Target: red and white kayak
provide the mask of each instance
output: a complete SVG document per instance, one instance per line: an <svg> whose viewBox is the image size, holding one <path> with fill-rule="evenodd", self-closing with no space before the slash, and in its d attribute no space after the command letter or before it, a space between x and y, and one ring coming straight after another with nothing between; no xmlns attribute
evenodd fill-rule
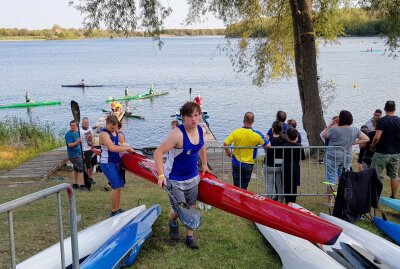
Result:
<svg viewBox="0 0 400 269"><path fill-rule="evenodd" d="M327 245L334 244L336 240L342 231L341 228L316 216L313 216L274 201L264 197L220 181L214 175L207 173L203 175L199 173L201 180L199 186L199 195L198 200L205 203L225 211L249 220L310 241ZM125 169L156 184L158 179L153 175L156 171L154 161L135 153L127 154L122 157L122 162Z"/></svg>

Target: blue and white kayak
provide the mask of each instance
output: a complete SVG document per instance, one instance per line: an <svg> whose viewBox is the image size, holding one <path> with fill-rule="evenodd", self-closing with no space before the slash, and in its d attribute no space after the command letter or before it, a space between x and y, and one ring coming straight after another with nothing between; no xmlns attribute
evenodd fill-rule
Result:
<svg viewBox="0 0 400 269"><path fill-rule="evenodd" d="M400 211L400 200L398 199L394 199L386 197L380 197L380 199L379 203L391 208L395 210Z"/></svg>
<svg viewBox="0 0 400 269"><path fill-rule="evenodd" d="M359 227L355 225L340 219L320 212L320 217L337 225L341 227L345 233L349 235L360 243L365 248L372 253L373 253L381 259L383 259L386 264L392 268L400 267L399 261L400 255L400 247L377 235Z"/></svg>
<svg viewBox="0 0 400 269"><path fill-rule="evenodd" d="M123 227L142 212L146 210L146 205L141 205L141 206L134 208L110 218L106 219L83 230L78 233L79 260L81 262L94 252ZM31 257L17 265L17 269L58 269L62 268L60 249L60 244L58 243ZM65 263L66 268L71 268L72 262L71 241L71 237L64 239Z"/></svg>
<svg viewBox="0 0 400 269"><path fill-rule="evenodd" d="M353 269L354 268L390 268L382 259L362 246L363 245L351 237L343 231L340 235L334 245L330 245L316 244L320 248L344 267ZM297 204L293 203L288 203L289 206L310 214L314 214ZM323 266L320 268L324 268Z"/></svg>
<svg viewBox="0 0 400 269"><path fill-rule="evenodd" d="M399 246L400 244L400 224L395 223L378 217L374 217L373 220L374 224L384 233L397 243ZM400 268L400 257L398 257L398 265Z"/></svg>
<svg viewBox="0 0 400 269"><path fill-rule="evenodd" d="M89 268L97 269L124 268L132 265L140 250L145 240L149 237L152 232L152 225L161 213L161 209L159 205L154 205L153 207L141 213L125 226L84 261L80 266L81 269L91 269Z"/></svg>
<svg viewBox="0 0 400 269"><path fill-rule="evenodd" d="M327 269L334 269L345 268L315 245L309 241L277 230L260 224L256 223L257 227L263 235L273 247L280 257L282 262L283 268L288 269L306 268L309 269L318 269L322 268Z"/></svg>

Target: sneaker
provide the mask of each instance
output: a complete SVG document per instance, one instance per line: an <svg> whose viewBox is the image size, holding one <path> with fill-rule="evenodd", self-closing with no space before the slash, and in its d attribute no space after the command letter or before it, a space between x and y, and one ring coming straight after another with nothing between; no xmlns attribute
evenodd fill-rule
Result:
<svg viewBox="0 0 400 269"><path fill-rule="evenodd" d="M126 211L124 210L120 208L121 209L116 210L120 213L122 213Z"/></svg>
<svg viewBox="0 0 400 269"><path fill-rule="evenodd" d="M89 178L89 182L92 184L96 184L96 182L93 178Z"/></svg>
<svg viewBox="0 0 400 269"><path fill-rule="evenodd" d="M79 185L78 184L74 184L73 183L72 188L76 190L77 189L79 189Z"/></svg>
<svg viewBox="0 0 400 269"><path fill-rule="evenodd" d="M189 248L194 249L198 249L199 247L192 236L187 236L186 239L186 244Z"/></svg>
<svg viewBox="0 0 400 269"><path fill-rule="evenodd" d="M103 189L103 190L107 192L111 190L111 186L108 184L106 184Z"/></svg>
<svg viewBox="0 0 400 269"><path fill-rule="evenodd" d="M82 185L79 187L79 191L85 192L89 192L90 191L86 186Z"/></svg>
<svg viewBox="0 0 400 269"><path fill-rule="evenodd" d="M116 211L111 211L109 215L109 217L112 217L117 215L125 211L121 210L123 209L119 209Z"/></svg>
<svg viewBox="0 0 400 269"><path fill-rule="evenodd" d="M175 221L170 220L169 223L169 235L172 240L179 240L179 227L177 222Z"/></svg>

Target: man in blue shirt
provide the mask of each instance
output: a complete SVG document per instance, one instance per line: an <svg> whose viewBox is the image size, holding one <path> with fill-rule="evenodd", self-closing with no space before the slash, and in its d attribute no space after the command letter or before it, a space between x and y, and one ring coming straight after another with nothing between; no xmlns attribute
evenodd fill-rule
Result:
<svg viewBox="0 0 400 269"><path fill-rule="evenodd" d="M73 164L72 179L73 188L83 190L83 191L88 190L84 184L84 179L83 175L84 169L82 158L81 148L80 144L82 140L81 139L78 130L77 122L73 119L70 123L70 130L66 133L65 138L66 143L67 147L68 157L72 164Z"/></svg>

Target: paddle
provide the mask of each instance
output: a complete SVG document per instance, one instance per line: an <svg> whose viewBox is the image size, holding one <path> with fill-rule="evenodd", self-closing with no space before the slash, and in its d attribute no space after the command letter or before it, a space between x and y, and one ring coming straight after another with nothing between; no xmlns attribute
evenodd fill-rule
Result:
<svg viewBox="0 0 400 269"><path fill-rule="evenodd" d="M79 138L81 138L80 133L80 110L79 105L76 101L72 100L71 101L71 109L74 119L77 123L78 129ZM91 188L91 183L87 174L87 172L85 168L83 153L82 147L82 143L80 141L81 153L81 158L83 163L84 171L84 182L86 187L90 190Z"/></svg>
<svg viewBox="0 0 400 269"><path fill-rule="evenodd" d="M174 196L172 194L167 188L164 184L163 186L165 190L174 201L177 211L178 216L184 226L190 230L195 230L199 228L201 224L201 213L195 209L191 209L190 206L182 202L178 202ZM142 163L139 165L148 170L152 173L154 177L158 178L158 176L155 172L154 170Z"/></svg>
<svg viewBox="0 0 400 269"><path fill-rule="evenodd" d="M189 94L190 96L189 101L192 101L191 96L192 92L192 88L190 86L189 90Z"/></svg>

